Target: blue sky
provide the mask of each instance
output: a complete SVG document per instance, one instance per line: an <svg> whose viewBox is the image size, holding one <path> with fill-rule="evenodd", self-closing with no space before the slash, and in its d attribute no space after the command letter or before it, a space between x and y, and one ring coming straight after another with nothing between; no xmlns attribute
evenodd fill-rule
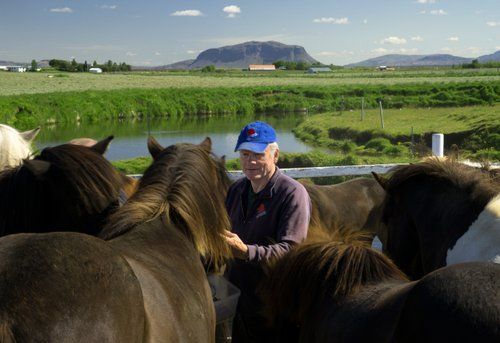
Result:
<svg viewBox="0 0 500 343"><path fill-rule="evenodd" d="M465 57L475 57L500 50L500 0L388 0L384 1L338 0L281 1L245 0L226 1L216 0L0 0L0 60L26 61L55 58L104 62L109 59L134 65L162 65L196 57L203 50L252 40L263 41L271 40L303 46L311 56L324 63L342 65L390 53L415 54L447 53Z"/></svg>

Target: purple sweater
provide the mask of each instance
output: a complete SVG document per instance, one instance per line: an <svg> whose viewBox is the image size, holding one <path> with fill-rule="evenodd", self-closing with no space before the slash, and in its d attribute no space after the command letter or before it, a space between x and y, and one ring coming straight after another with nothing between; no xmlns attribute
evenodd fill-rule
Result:
<svg viewBox="0 0 500 343"><path fill-rule="evenodd" d="M248 198L248 192L251 186L250 181L245 178L238 180L230 187L226 200L226 207L230 217L233 231L249 246L249 257L247 261L235 259L229 266L227 275L230 281L241 290L240 300L238 305L240 313L247 314L254 314L258 309L260 302L255 292L262 275L262 265L271 258L279 256L289 251L292 245L303 241L306 237L310 218L311 202L307 191L300 183L285 175L278 168L264 189L257 194L253 203L246 213L244 209Z"/></svg>

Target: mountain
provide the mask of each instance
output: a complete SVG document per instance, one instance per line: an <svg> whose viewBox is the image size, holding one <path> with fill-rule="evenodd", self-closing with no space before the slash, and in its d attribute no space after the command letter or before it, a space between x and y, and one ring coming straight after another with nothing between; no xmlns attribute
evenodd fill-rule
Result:
<svg viewBox="0 0 500 343"><path fill-rule="evenodd" d="M208 65L213 65L219 68L247 68L249 64L270 64L278 60L294 62L299 62L316 63L317 61L308 54L303 47L296 45L288 45L274 41L262 42L252 41L234 45L209 49L201 52L195 60L184 68L181 68L187 60L164 66L167 69L188 69L201 68Z"/></svg>
<svg viewBox="0 0 500 343"><path fill-rule="evenodd" d="M373 67L384 65L389 66L435 66L439 65L443 66L450 65L457 65L465 63L470 63L474 58L466 58L445 54L419 55L388 54L356 63L346 65L346 67L356 67L360 66Z"/></svg>
<svg viewBox="0 0 500 343"><path fill-rule="evenodd" d="M495 61L495 62L500 61L500 50L492 54L486 55L485 55L478 57L478 61L481 63Z"/></svg>

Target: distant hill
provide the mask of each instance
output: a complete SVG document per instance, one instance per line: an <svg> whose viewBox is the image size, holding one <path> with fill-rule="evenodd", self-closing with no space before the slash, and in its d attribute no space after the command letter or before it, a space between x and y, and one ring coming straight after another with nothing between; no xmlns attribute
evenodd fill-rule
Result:
<svg viewBox="0 0 500 343"><path fill-rule="evenodd" d="M346 65L346 67L357 67L361 66L370 67L374 67L382 65L391 66L436 66L457 65L471 62L473 58L466 58L445 54L419 55L388 54L356 63Z"/></svg>
<svg viewBox="0 0 500 343"><path fill-rule="evenodd" d="M478 57L478 61L481 63L495 61L500 61L500 50L492 54L486 55L485 55Z"/></svg>
<svg viewBox="0 0 500 343"><path fill-rule="evenodd" d="M165 69L190 69L201 68L208 65L213 65L219 68L247 68L249 64L270 64L278 60L294 62L299 62L316 63L318 62L307 53L303 47L296 45L288 45L274 41L262 42L252 41L234 45L209 49L200 53L196 59L187 65L188 60L175 63L170 65L164 66Z"/></svg>
<svg viewBox="0 0 500 343"><path fill-rule="evenodd" d="M15 66L31 66L31 61L29 62L24 62L6 61L0 60L0 65L3 65L8 66L6 65ZM37 61L38 67L43 68L48 67L49 65L49 60L39 60L41 61Z"/></svg>

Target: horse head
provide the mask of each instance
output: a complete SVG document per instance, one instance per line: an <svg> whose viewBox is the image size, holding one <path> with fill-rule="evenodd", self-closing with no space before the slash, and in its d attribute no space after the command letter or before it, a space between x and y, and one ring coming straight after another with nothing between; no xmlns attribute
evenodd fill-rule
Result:
<svg viewBox="0 0 500 343"><path fill-rule="evenodd" d="M38 127L32 130L21 132L7 125L0 124L0 171L8 167L14 167L20 164L22 160L27 158L32 154L31 144L39 132L40 128Z"/></svg>
<svg viewBox="0 0 500 343"><path fill-rule="evenodd" d="M90 147L86 147L69 144L46 148L32 160L24 160L21 166L0 173L0 230L1 234L20 232L77 231L93 234L98 234L108 214L117 207L120 189L122 184L119 174L111 164L101 155L113 137L111 136Z"/></svg>
<svg viewBox="0 0 500 343"><path fill-rule="evenodd" d="M230 256L230 249L221 237L225 229L230 229L230 222L224 204L225 196L229 184L229 180L222 159L217 158L212 152L210 138L206 138L200 145L181 143L164 148L151 136L148 140L148 149L153 159L153 163L144 173L139 183L137 191L119 211L112 216L101 237L108 240L118 236L130 230L137 225L156 218L160 217L166 225L172 224L183 232L193 244L198 253L217 270Z"/></svg>

